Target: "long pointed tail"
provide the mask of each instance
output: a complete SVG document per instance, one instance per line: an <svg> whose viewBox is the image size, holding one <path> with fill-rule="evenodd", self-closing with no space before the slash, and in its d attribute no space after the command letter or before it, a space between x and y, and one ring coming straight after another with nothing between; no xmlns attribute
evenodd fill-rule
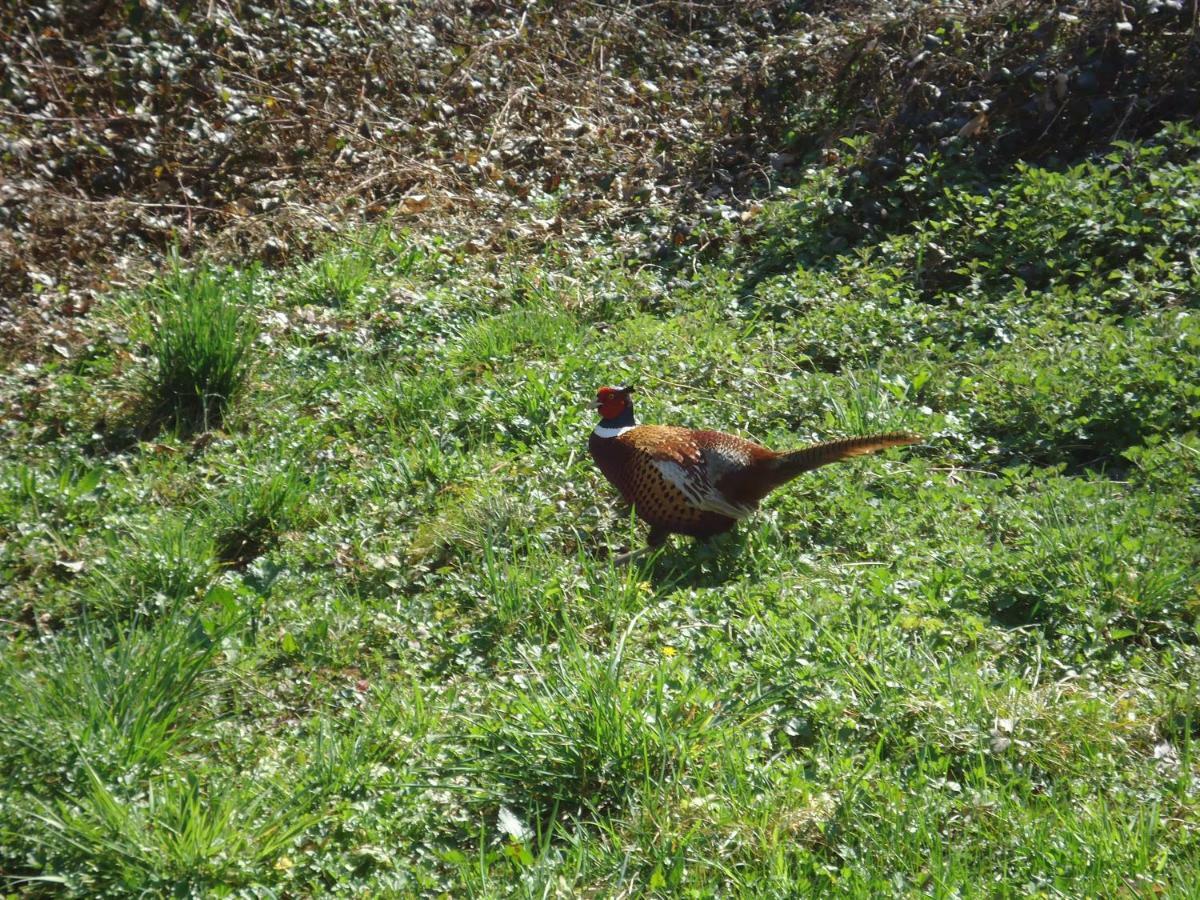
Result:
<svg viewBox="0 0 1200 900"><path fill-rule="evenodd" d="M880 434L836 440L817 444L801 449L784 453L774 460L774 483L781 484L807 471L844 459L868 454L893 447L915 444L922 440L920 436L905 431Z"/></svg>

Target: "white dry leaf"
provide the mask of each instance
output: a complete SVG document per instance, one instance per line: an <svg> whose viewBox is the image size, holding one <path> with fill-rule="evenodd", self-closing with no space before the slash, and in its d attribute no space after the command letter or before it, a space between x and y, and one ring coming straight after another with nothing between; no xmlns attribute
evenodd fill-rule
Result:
<svg viewBox="0 0 1200 900"><path fill-rule="evenodd" d="M528 835L528 830L525 824L519 820L511 810L502 806L499 811L498 818L498 828L500 832L514 841L522 842L526 840Z"/></svg>
<svg viewBox="0 0 1200 900"><path fill-rule="evenodd" d="M1180 758L1177 750L1170 742L1164 741L1155 745L1153 749L1153 757L1160 772L1172 774L1177 773L1180 767Z"/></svg>

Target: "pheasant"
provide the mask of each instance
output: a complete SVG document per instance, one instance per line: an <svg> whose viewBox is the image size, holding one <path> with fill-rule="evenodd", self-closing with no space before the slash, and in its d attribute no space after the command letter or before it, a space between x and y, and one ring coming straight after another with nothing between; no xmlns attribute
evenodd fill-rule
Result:
<svg viewBox="0 0 1200 900"><path fill-rule="evenodd" d="M601 387L595 405L602 419L589 439L589 452L604 476L634 508L637 515L650 526L647 550L661 545L672 532L703 538L729 531L740 520L750 515L764 496L804 472L840 460L919 442L921 437L902 431L831 441L788 452L777 452L740 437L720 432L669 426L636 425L629 387Z"/></svg>

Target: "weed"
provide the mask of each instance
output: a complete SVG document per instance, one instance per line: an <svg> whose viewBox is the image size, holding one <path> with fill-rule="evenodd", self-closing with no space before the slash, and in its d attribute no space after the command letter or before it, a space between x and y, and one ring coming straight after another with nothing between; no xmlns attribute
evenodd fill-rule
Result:
<svg viewBox="0 0 1200 900"><path fill-rule="evenodd" d="M518 354L525 358L546 353L559 354L566 350L576 333L577 327L573 320L565 315L535 308L520 308L482 319L471 325L459 339L455 362L461 368L482 368L507 364Z"/></svg>
<svg viewBox="0 0 1200 900"><path fill-rule="evenodd" d="M283 787L247 779L240 782L190 771L152 780L144 797L132 798L105 782L90 767L75 798L37 805L28 815L39 827L32 843L47 859L49 873L41 878L82 891L204 893L219 885L229 887L245 880L247 871L282 859L296 836L319 820L319 816L304 811L304 797L288 797Z"/></svg>

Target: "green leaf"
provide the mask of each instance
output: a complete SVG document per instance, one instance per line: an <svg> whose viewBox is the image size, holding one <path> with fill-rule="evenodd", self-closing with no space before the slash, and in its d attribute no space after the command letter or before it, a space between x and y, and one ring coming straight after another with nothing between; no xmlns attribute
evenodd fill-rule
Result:
<svg viewBox="0 0 1200 900"><path fill-rule="evenodd" d="M89 470L78 480L74 486L74 492L76 496L82 496L96 489L100 483L103 474L101 468L98 466Z"/></svg>
<svg viewBox="0 0 1200 900"><path fill-rule="evenodd" d="M666 887L666 880L663 873L661 864L657 864L649 880L648 886L650 890L659 890Z"/></svg>

